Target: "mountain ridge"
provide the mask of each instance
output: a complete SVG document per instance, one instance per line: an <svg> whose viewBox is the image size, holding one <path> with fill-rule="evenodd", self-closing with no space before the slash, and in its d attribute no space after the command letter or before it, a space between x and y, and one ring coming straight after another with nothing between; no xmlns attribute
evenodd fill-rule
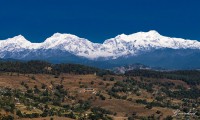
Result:
<svg viewBox="0 0 200 120"><path fill-rule="evenodd" d="M191 40L179 38L172 38L160 35L157 31L153 30L151 30L147 32L139 32L128 35L124 34L117 35L116 37L105 40L103 43L94 43L87 39L78 37L78 36L70 34L66 34L56 33L54 34L43 42L39 43L32 43L25 38L24 36L20 35L4 40L0 40L1 55L0 57L3 58L2 52L6 51L11 51L9 52L18 51L28 50L45 49L57 49L61 50L66 51L77 56L84 57L88 59L94 60L100 58L111 59L115 59L124 56L136 55L142 51L148 51L154 49L170 48L173 49L200 49L200 43L196 40Z"/></svg>

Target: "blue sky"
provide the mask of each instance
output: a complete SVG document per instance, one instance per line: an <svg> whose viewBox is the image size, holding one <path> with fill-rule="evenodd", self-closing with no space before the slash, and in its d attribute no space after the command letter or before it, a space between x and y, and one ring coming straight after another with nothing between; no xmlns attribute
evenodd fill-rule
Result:
<svg viewBox="0 0 200 120"><path fill-rule="evenodd" d="M157 30L160 34L173 37L180 37L184 38L200 40L200 0L194 0L190 1L188 0L0 0L0 39L4 39L15 36L21 34L29 40L33 42L41 42L51 35L56 32L65 33L69 33L77 35L77 36L86 38L94 42L102 42L106 39L110 38L122 33L129 34L141 31Z"/></svg>

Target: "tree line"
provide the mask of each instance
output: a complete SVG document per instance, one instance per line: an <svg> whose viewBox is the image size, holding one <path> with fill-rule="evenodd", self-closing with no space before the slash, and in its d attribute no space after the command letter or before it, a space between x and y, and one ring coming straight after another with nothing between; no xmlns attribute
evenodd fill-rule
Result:
<svg viewBox="0 0 200 120"><path fill-rule="evenodd" d="M194 85L199 85L200 83L200 71L196 70L184 70L168 71L162 71L146 70L130 70L125 73L126 76L141 76L149 78L162 78L160 79L164 78L177 80L181 80L187 83L187 84Z"/></svg>
<svg viewBox="0 0 200 120"><path fill-rule="evenodd" d="M0 61L0 72L15 72L25 74L44 74L42 73L49 74L54 74L56 75L61 73L65 73L82 74L92 74L96 73L97 75L112 74L110 71L97 68L83 65L77 64L69 64L71 63L65 64L52 64L48 62L44 61L35 60L33 61L34 60L26 62L18 61Z"/></svg>

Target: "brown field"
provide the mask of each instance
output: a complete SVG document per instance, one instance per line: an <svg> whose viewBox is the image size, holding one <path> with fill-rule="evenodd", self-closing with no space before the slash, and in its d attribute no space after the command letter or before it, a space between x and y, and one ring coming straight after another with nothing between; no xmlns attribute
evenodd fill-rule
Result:
<svg viewBox="0 0 200 120"><path fill-rule="evenodd" d="M99 100L92 104L95 106L100 106L106 109L110 110L114 112L119 113L118 115L117 113L117 117L123 117L121 116L125 117L127 113L128 114L133 114L131 113L136 112L138 116L148 116L154 114L156 114L157 109L158 110L162 112L163 114L162 118L163 117L167 117L166 116L174 114L171 112L173 112L172 109L168 109L157 107L154 108L150 110L146 108L145 107L144 105L140 105L127 101L124 100L124 101L113 99L110 100L102 101Z"/></svg>

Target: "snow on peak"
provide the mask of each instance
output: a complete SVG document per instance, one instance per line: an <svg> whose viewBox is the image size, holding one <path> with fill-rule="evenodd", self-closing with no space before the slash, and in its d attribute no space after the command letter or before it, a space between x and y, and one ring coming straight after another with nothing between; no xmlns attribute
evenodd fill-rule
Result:
<svg viewBox="0 0 200 120"><path fill-rule="evenodd" d="M155 30L151 30L147 32L148 34L155 35L161 35Z"/></svg>
<svg viewBox="0 0 200 120"><path fill-rule="evenodd" d="M40 46L51 48L58 45L58 44L62 44L64 42L69 42L74 41L80 39L80 38L74 35L70 34L55 33L55 35L54 33L51 37L47 38L42 44L44 44Z"/></svg>
<svg viewBox="0 0 200 120"><path fill-rule="evenodd" d="M12 38L17 39L25 39L23 35L22 37L21 33L20 35L15 36Z"/></svg>
<svg viewBox="0 0 200 120"><path fill-rule="evenodd" d="M80 44L85 42L89 42L89 41L83 38L78 38L80 37L70 34L66 34L56 33L54 34L50 37L45 40L42 44L41 47L44 49L48 49L52 48L50 49L54 48L52 49L58 48L62 46L64 50L65 45L66 46L69 46L73 44L78 46Z"/></svg>
<svg viewBox="0 0 200 120"><path fill-rule="evenodd" d="M21 35L16 35L18 36L14 36L13 38L8 38L7 41L13 42L17 42L15 43L20 42L29 42L30 43L25 37Z"/></svg>
<svg viewBox="0 0 200 120"><path fill-rule="evenodd" d="M5 40L1 40L0 43L0 47L1 51L6 51L4 50L10 51L18 49L29 49L29 48L32 43L24 38L22 35L19 35L12 38L9 38Z"/></svg>
<svg viewBox="0 0 200 120"><path fill-rule="evenodd" d="M151 38L151 39L155 39L161 37L162 37L158 32L154 30L151 30L147 32L139 32L128 35L124 34L124 33L119 35L114 38L115 39L116 39L128 42L137 40L143 38L141 39L146 39L147 40ZM113 39L112 37L111 39Z"/></svg>
<svg viewBox="0 0 200 120"><path fill-rule="evenodd" d="M128 35L130 37L128 38L132 40L133 39L142 39L140 38L145 39L155 39L161 37L162 37L158 32L154 30L151 30L147 32L139 32Z"/></svg>
<svg viewBox="0 0 200 120"><path fill-rule="evenodd" d="M62 37L67 38L74 38L72 39L79 38L75 35L71 34L65 34L67 33L64 34L60 33L56 33L54 34L49 38L64 38Z"/></svg>

